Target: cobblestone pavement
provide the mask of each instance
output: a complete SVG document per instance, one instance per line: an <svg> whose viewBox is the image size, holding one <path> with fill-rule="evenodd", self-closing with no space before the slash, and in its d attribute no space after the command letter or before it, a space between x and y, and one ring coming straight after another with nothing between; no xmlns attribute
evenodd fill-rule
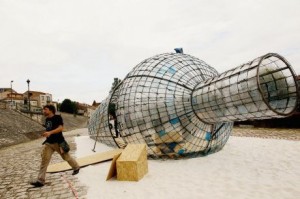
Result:
<svg viewBox="0 0 300 199"><path fill-rule="evenodd" d="M77 177L71 175L72 171L68 171L54 174L47 174L46 179L46 185L41 188L30 188L32 187L28 182L36 179L38 172L41 158L40 154L42 149L41 143L43 142L44 138L33 141L8 147L0 150L0 155L1 159L0 164L0 198L11 199L21 198L23 199L28 198L32 199L36 198L43 199L53 199L86 198L87 188L79 182ZM73 155L76 148L74 141L75 134L71 132L65 132L64 134L66 139L69 143L71 148L71 154ZM52 157L51 163L60 162L63 160L61 158L56 152Z"/></svg>

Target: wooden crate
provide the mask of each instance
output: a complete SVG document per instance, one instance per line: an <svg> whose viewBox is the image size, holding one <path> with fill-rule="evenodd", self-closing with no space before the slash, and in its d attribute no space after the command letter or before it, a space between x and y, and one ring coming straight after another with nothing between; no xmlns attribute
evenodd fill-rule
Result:
<svg viewBox="0 0 300 199"><path fill-rule="evenodd" d="M144 144L128 144L116 162L117 172L117 180L124 181L139 181L148 171L148 167L147 154L146 145Z"/></svg>

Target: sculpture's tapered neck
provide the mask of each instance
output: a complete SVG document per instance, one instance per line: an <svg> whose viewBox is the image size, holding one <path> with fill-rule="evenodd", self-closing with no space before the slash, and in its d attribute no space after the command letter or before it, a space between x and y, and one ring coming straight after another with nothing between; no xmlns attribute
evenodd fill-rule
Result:
<svg viewBox="0 0 300 199"><path fill-rule="evenodd" d="M265 55L231 70L225 72L216 77L207 80L196 86L192 94L192 105L195 112L202 121L210 123L247 120L250 119L266 119L276 117L288 116L294 112L297 107L298 96L297 95L297 85L294 72L287 61L279 55L271 53Z"/></svg>

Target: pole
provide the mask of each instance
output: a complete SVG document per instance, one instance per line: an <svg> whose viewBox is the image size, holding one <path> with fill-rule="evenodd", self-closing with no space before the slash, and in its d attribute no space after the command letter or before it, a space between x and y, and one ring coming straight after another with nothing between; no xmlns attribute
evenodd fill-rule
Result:
<svg viewBox="0 0 300 199"><path fill-rule="evenodd" d="M29 105L28 103L29 111L30 113L31 110L31 108L30 105L31 107L30 102L30 91L29 93L30 89L29 88L30 80L29 79L27 80L28 86L28 101Z"/></svg>
<svg viewBox="0 0 300 199"><path fill-rule="evenodd" d="M12 101L12 86L13 80L11 80L11 97L10 95L11 99L11 104L10 102L11 107L11 109L13 104Z"/></svg>
<svg viewBox="0 0 300 199"><path fill-rule="evenodd" d="M99 127L97 131L97 137L96 135L94 146L92 150L94 152L96 152L95 149L97 141L99 135L101 123L103 122L104 115L101 119L100 124L99 122Z"/></svg>

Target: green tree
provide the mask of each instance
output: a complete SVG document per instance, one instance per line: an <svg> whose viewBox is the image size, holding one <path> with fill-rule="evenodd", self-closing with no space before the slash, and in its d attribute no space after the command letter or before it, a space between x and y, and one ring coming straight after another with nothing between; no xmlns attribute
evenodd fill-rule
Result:
<svg viewBox="0 0 300 199"><path fill-rule="evenodd" d="M74 114L77 114L78 112L77 103L70 100L70 99L67 99L63 100L63 101L60 106L60 111L63 112Z"/></svg>

